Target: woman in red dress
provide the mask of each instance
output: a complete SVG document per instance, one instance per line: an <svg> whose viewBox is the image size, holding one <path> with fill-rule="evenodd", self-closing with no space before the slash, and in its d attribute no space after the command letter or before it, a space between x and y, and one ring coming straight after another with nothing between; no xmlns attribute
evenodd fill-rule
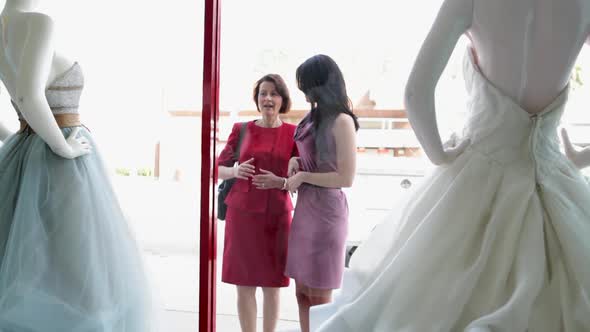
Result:
<svg viewBox="0 0 590 332"><path fill-rule="evenodd" d="M222 274L222 281L237 285L238 299L238 311L242 332L256 331L256 287L262 287L264 297L263 330L270 332L275 330L278 317L280 287L288 287L290 278L284 276L288 235L291 223L293 206L289 194L286 190L288 163L291 157L298 155L294 139L295 126L281 121L279 115L290 111L291 101L286 85L280 75L270 74L259 79L254 87L253 99L263 118L247 123L240 147L238 161L233 153L237 149L242 123L235 123L226 145L218 159L218 173L220 179L237 178L225 201L227 205Z"/></svg>

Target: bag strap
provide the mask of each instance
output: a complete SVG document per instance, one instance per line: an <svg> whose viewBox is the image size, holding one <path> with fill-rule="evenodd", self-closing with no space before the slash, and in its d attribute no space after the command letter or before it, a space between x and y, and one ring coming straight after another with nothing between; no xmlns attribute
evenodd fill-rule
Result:
<svg viewBox="0 0 590 332"><path fill-rule="evenodd" d="M245 135L246 130L247 126L247 122L242 122L241 125L239 137L236 150L235 149L234 156L235 160L239 163L239 160L241 145L243 138Z"/></svg>

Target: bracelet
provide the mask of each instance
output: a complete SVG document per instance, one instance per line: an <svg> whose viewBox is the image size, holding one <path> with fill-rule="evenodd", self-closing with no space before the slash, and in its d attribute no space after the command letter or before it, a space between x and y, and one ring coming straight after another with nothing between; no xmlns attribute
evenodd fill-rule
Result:
<svg viewBox="0 0 590 332"><path fill-rule="evenodd" d="M283 178L283 185L281 189L282 190L286 190L287 188L287 178Z"/></svg>

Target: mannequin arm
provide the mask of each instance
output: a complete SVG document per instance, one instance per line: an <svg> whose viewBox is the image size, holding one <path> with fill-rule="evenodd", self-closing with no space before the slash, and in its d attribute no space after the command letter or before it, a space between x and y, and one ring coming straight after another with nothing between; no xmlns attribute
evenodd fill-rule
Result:
<svg viewBox="0 0 590 332"><path fill-rule="evenodd" d="M45 15L33 13L28 16L27 25L28 29L17 76L18 80L16 86L16 102L23 116L35 132L48 144L52 151L63 157L72 159L89 152L84 149L89 148L85 142L71 136L66 140L56 122L47 102L45 94L46 84L51 68L53 56L53 24L50 18Z"/></svg>
<svg viewBox="0 0 590 332"><path fill-rule="evenodd" d="M566 130L563 128L561 132L563 141L565 153L568 158L575 165L579 168L584 168L590 166L590 146L582 150L578 150L572 143Z"/></svg>
<svg viewBox="0 0 590 332"><path fill-rule="evenodd" d="M427 156L434 164L438 165L450 162L466 148L469 142L465 140L456 146L445 149L441 140L436 120L435 107L435 89L439 79L459 39L471 26L473 7L472 0L445 0L430 31L419 52L407 83L405 93L405 105L408 112L408 118L415 133Z"/></svg>

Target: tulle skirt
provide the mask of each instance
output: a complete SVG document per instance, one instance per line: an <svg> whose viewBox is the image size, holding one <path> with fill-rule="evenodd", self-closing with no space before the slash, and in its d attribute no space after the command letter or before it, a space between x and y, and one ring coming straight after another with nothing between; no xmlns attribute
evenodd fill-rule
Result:
<svg viewBox="0 0 590 332"><path fill-rule="evenodd" d="M88 131L82 129L79 134L88 137L94 148L94 153L72 160L64 159L53 153L42 139L35 134L21 133L11 136L0 149L0 265L0 332L107 332L139 332L154 331L150 319L153 306L140 253L111 186L108 175ZM68 136L72 129L62 129L63 134Z"/></svg>

